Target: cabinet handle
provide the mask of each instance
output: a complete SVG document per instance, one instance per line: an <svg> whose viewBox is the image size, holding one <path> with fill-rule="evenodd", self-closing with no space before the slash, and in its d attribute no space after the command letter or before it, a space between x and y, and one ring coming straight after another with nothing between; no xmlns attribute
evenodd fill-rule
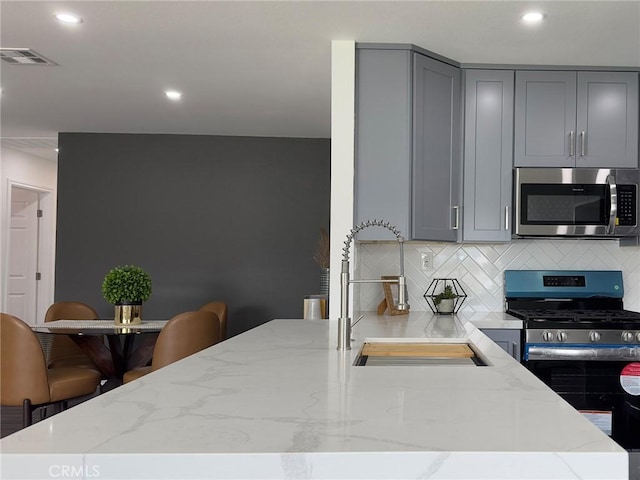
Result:
<svg viewBox="0 0 640 480"><path fill-rule="evenodd" d="M517 344L516 342L512 342L512 354L511 352L512 357L513 357L519 360L518 358L517 351Z"/></svg>
<svg viewBox="0 0 640 480"><path fill-rule="evenodd" d="M453 228L453 230L458 230L459 228L459 206L453 206L454 212L455 212L454 216L455 222Z"/></svg>
<svg viewBox="0 0 640 480"><path fill-rule="evenodd" d="M509 206L506 206L505 209L505 230L509 231Z"/></svg>
<svg viewBox="0 0 640 480"><path fill-rule="evenodd" d="M569 156L574 156L575 152L575 132L570 130L569 135Z"/></svg>
<svg viewBox="0 0 640 480"><path fill-rule="evenodd" d="M586 153L585 144L585 140L586 136L585 131L581 131L580 133L581 141L581 156L584 156Z"/></svg>

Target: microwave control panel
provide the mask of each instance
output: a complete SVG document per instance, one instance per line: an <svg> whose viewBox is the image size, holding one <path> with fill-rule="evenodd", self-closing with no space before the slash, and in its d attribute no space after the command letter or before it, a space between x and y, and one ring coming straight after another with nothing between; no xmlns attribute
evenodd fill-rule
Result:
<svg viewBox="0 0 640 480"><path fill-rule="evenodd" d="M617 185L617 219L616 224L622 226L635 226L637 223L637 185Z"/></svg>

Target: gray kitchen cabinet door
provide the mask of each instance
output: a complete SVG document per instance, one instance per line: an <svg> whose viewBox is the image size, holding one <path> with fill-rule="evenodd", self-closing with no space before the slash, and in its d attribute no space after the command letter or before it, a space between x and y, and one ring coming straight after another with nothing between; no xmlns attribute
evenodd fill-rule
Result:
<svg viewBox="0 0 640 480"><path fill-rule="evenodd" d="M462 147L460 69L416 53L414 53L414 86L413 171L412 238L418 240L445 241L459 241L461 229L460 205L461 189L461 151Z"/></svg>
<svg viewBox="0 0 640 480"><path fill-rule="evenodd" d="M516 75L515 102L514 163L516 167L524 166L533 167L575 167L576 105L576 73L561 71L517 71Z"/></svg>
<svg viewBox="0 0 640 480"><path fill-rule="evenodd" d="M506 70L467 70L465 74L464 191L463 240L470 242L480 241L507 242L511 240L511 224L510 216L512 196L513 129L514 72Z"/></svg>
<svg viewBox="0 0 640 480"><path fill-rule="evenodd" d="M482 332L510 355L520 362L521 360L521 330L515 329L481 329Z"/></svg>
<svg viewBox="0 0 640 480"><path fill-rule="evenodd" d="M638 168L638 73L632 72L518 71L516 76L515 131L514 166L559 167Z"/></svg>
<svg viewBox="0 0 640 480"><path fill-rule="evenodd" d="M399 229L405 238L410 238L411 172L411 128L412 123L411 50L390 50L356 49L356 150L355 173L355 219L357 223L370 219L379 219L388 221ZM357 236L357 240L395 240L395 235L382 228L375 227L362 230Z"/></svg>
<svg viewBox="0 0 640 480"><path fill-rule="evenodd" d="M577 144L576 167L601 167L638 168L638 74L629 72L579 72L577 76Z"/></svg>

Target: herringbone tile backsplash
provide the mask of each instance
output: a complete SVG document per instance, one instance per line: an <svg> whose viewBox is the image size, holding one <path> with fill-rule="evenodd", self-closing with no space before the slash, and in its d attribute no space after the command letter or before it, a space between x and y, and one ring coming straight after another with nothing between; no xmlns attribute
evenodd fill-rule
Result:
<svg viewBox="0 0 640 480"><path fill-rule="evenodd" d="M411 310L416 311L430 310L423 296L433 278L456 278L468 296L461 310L483 312L504 310L503 275L504 270L558 269L567 270L622 270L625 291L624 305L627 310L640 311L640 247L619 247L617 240L586 240L582 239L542 240L519 239L507 244L460 244L409 242L405 244L405 269ZM383 275L397 275L399 271L399 248L396 242L357 243L354 254L355 278L378 278ZM353 294L355 310L374 311L383 297L381 284L355 284ZM421 255L425 252L434 252L434 271L421 271Z"/></svg>

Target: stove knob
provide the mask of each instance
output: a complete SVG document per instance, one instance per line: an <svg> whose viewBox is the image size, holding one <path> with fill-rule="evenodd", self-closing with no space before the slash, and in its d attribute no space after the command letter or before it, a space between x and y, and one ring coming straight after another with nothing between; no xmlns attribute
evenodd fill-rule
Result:
<svg viewBox="0 0 640 480"><path fill-rule="evenodd" d="M640 333L639 331L636 335L636 339L639 343L640 341Z"/></svg>
<svg viewBox="0 0 640 480"><path fill-rule="evenodd" d="M553 332L546 330L542 333L542 336L543 340L549 342L554 340L554 336Z"/></svg>
<svg viewBox="0 0 640 480"><path fill-rule="evenodd" d="M622 331L621 337L624 342L631 342L634 340L634 336L632 332L628 331L624 331L623 333Z"/></svg>
<svg viewBox="0 0 640 480"><path fill-rule="evenodd" d="M596 331L593 331L589 333L589 340L594 343L598 342L600 340L601 336L601 334L600 333Z"/></svg>
<svg viewBox="0 0 640 480"><path fill-rule="evenodd" d="M560 331L557 333L557 337L558 341L562 342L566 342L567 340L567 333L562 331Z"/></svg>

